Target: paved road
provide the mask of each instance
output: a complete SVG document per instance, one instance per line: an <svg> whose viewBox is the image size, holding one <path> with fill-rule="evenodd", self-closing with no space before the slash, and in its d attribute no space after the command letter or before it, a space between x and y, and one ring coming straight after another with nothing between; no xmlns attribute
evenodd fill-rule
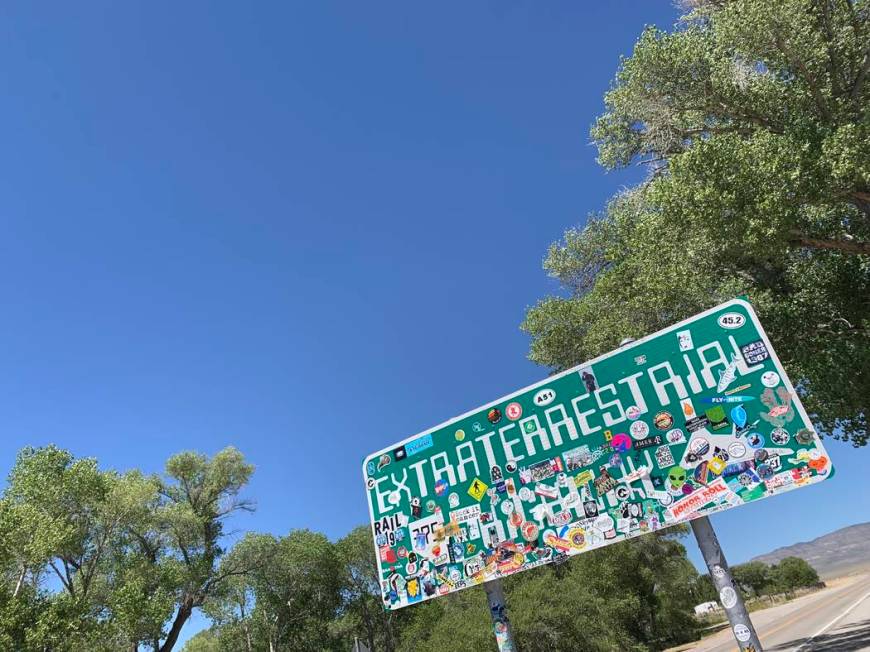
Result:
<svg viewBox="0 0 870 652"><path fill-rule="evenodd" d="M865 574L836 580L825 589L802 597L789 603L761 611L752 612L751 616L766 652L855 652L861 650L870 650L870 575ZM733 652L738 648L731 631L727 629L699 642L695 647L691 648L693 652Z"/></svg>

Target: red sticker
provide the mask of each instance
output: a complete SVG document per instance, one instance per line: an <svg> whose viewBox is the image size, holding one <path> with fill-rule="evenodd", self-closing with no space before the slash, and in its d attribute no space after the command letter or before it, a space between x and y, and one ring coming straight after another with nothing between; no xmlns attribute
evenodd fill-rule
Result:
<svg viewBox="0 0 870 652"><path fill-rule="evenodd" d="M519 419L522 415L523 410L521 404L514 402L507 405L505 409L505 413L510 420L515 420Z"/></svg>

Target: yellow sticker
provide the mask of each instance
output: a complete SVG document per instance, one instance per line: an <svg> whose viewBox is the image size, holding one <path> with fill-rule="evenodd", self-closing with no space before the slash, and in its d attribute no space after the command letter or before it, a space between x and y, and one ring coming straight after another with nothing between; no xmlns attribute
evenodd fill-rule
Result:
<svg viewBox="0 0 870 652"><path fill-rule="evenodd" d="M714 456L708 463L707 467L709 471L718 476L724 470L726 466L725 462L718 457Z"/></svg>
<svg viewBox="0 0 870 652"><path fill-rule="evenodd" d="M593 471L589 470L584 470L574 477L574 482L577 487L581 487L594 480L595 476Z"/></svg>
<svg viewBox="0 0 870 652"><path fill-rule="evenodd" d="M612 440L613 436L613 434L611 430L605 430L603 434L604 434L606 441L608 441Z"/></svg>
<svg viewBox="0 0 870 652"><path fill-rule="evenodd" d="M479 501L483 498L486 493L487 487L489 486L478 478L475 478L472 482L468 490L468 494L475 499Z"/></svg>

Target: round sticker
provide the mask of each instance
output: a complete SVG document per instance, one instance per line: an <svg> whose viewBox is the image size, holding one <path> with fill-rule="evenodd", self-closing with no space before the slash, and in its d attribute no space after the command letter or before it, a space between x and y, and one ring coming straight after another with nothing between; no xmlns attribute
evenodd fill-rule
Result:
<svg viewBox="0 0 870 652"><path fill-rule="evenodd" d="M550 389L542 389L536 393L533 400L536 405L541 407L549 405L551 403L555 400L556 394L554 390Z"/></svg>
<svg viewBox="0 0 870 652"><path fill-rule="evenodd" d="M764 463L757 463L755 470L757 475L763 480L767 480L773 477L774 473L768 464Z"/></svg>
<svg viewBox="0 0 870 652"><path fill-rule="evenodd" d="M649 433L649 426L645 422L641 421L636 421L631 424L630 429L631 434L634 439L637 440L645 438Z"/></svg>
<svg viewBox="0 0 870 652"><path fill-rule="evenodd" d="M534 495L529 487L522 487L519 491L519 496L522 500L526 502L530 502L534 501Z"/></svg>
<svg viewBox="0 0 870 652"><path fill-rule="evenodd" d="M493 408L488 413L487 418L492 424L496 424L500 421L502 416L500 410Z"/></svg>
<svg viewBox="0 0 870 652"><path fill-rule="evenodd" d="M370 490L374 488L375 486L375 479L370 477L367 480L367 488Z"/></svg>
<svg viewBox="0 0 870 652"><path fill-rule="evenodd" d="M747 437L747 443L749 447L755 449L759 449L763 447L765 443L765 439L761 434L756 432L751 432Z"/></svg>
<svg viewBox="0 0 870 652"><path fill-rule="evenodd" d="M769 452L764 449L757 449L754 454L754 460L758 463L762 463L766 461L769 456Z"/></svg>
<svg viewBox="0 0 870 652"><path fill-rule="evenodd" d="M630 494L630 488L623 484L620 484L615 487L614 491L615 495L618 500L627 500Z"/></svg>
<svg viewBox="0 0 870 652"><path fill-rule="evenodd" d="M512 402L506 406L505 411L506 416L511 420L516 420L521 417L523 412L522 407L518 402Z"/></svg>
<svg viewBox="0 0 870 652"><path fill-rule="evenodd" d="M397 491L393 491L388 494L387 499L388 502L393 505L398 505L401 500L401 494Z"/></svg>
<svg viewBox="0 0 870 652"><path fill-rule="evenodd" d="M505 500L502 504L501 510L504 515L508 516L513 513L515 508L512 500Z"/></svg>
<svg viewBox="0 0 870 652"><path fill-rule="evenodd" d="M735 606L737 602L737 595L735 590L731 587L726 586L721 590L720 595L720 600L724 608L729 609Z"/></svg>
<svg viewBox="0 0 870 652"><path fill-rule="evenodd" d="M728 454L732 457L738 458L744 456L746 453L746 447L742 443L738 442L732 442L728 447Z"/></svg>
<svg viewBox="0 0 870 652"><path fill-rule="evenodd" d="M720 578L724 577L725 573L724 569L720 566L718 565L714 565L712 571L713 575L718 578Z"/></svg>
<svg viewBox="0 0 870 652"><path fill-rule="evenodd" d="M674 499L672 495L666 494L661 496L658 500L661 505L666 507L672 504Z"/></svg>
<svg viewBox="0 0 870 652"><path fill-rule="evenodd" d="M773 371L767 371L762 374L761 379L761 383L766 387L771 388L776 386L780 383L780 378L777 372Z"/></svg>
<svg viewBox="0 0 870 652"><path fill-rule="evenodd" d="M457 429L455 433L455 439L458 441L463 441L465 437L465 431L461 429Z"/></svg>
<svg viewBox="0 0 870 652"><path fill-rule="evenodd" d="M741 623L734 626L733 630L734 634L738 641L743 642L748 642L751 637L751 632L747 626Z"/></svg>
<svg viewBox="0 0 870 652"><path fill-rule="evenodd" d="M783 428L779 427L773 430L770 435L772 441L776 444L781 446L785 445L789 442L790 438L788 431Z"/></svg>
<svg viewBox="0 0 870 652"><path fill-rule="evenodd" d="M639 407L635 406L629 406L625 412L627 417L632 420L637 419L641 415L641 411Z"/></svg>
<svg viewBox="0 0 870 652"><path fill-rule="evenodd" d="M522 524L521 528L521 532L524 539L529 542L534 541L538 538L538 526L534 523L530 521L527 521Z"/></svg>
<svg viewBox="0 0 870 652"><path fill-rule="evenodd" d="M437 504L434 500L428 500L426 503L426 508L429 513L433 513L438 509Z"/></svg>
<svg viewBox="0 0 870 652"><path fill-rule="evenodd" d="M804 428L795 433L795 438L799 444L804 445L808 445L813 442L814 438L814 432L806 428Z"/></svg>
<svg viewBox="0 0 870 652"><path fill-rule="evenodd" d="M706 439L702 438L698 438L692 440L689 445L689 450L697 456L700 457L706 454L709 450L709 443Z"/></svg>
<svg viewBox="0 0 870 652"><path fill-rule="evenodd" d="M618 433L612 437L610 444L613 449L620 452L624 452L630 449L632 445L631 439L624 433Z"/></svg>
<svg viewBox="0 0 870 652"><path fill-rule="evenodd" d="M672 444L681 443L685 442L685 435L681 429L673 429L668 431L666 435L667 441Z"/></svg>
<svg viewBox="0 0 870 652"><path fill-rule="evenodd" d="M517 511L513 511L510 515L510 520L511 524L515 527L519 527L522 522L522 515Z"/></svg>
<svg viewBox="0 0 870 652"><path fill-rule="evenodd" d="M516 472L517 468L517 462L514 460L508 460L505 464L505 468L506 472L511 474Z"/></svg>
<svg viewBox="0 0 870 652"><path fill-rule="evenodd" d="M665 411L657 413L654 419L654 424L656 428L663 431L667 430L671 428L674 422L673 416L668 412Z"/></svg>
<svg viewBox="0 0 870 652"><path fill-rule="evenodd" d="M586 539L584 530L580 528L575 528L570 530L569 530L567 539L571 542L572 546L578 549L582 549L586 544Z"/></svg>

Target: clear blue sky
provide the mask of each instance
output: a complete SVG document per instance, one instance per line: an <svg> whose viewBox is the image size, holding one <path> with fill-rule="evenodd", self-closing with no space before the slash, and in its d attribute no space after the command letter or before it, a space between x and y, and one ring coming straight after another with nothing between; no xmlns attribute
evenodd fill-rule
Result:
<svg viewBox="0 0 870 652"><path fill-rule="evenodd" d="M7 472L20 446L54 443L113 468L159 471L168 455L187 448L210 452L237 445L258 468L248 492L260 504L256 514L238 519L234 526L281 533L306 526L337 538L368 517L359 465L364 455L547 375L525 359L529 340L518 328L526 307L556 288L539 266L547 246L642 172L603 173L587 135L621 55L628 54L645 22L670 27L677 15L670 1L536 3L493 0L479 3L237 2L4 4L0 9L0 130L0 272L2 371L0 375L0 472ZM838 473L835 481L714 517L726 552L733 562L870 517L865 470L870 452L829 444Z"/></svg>

